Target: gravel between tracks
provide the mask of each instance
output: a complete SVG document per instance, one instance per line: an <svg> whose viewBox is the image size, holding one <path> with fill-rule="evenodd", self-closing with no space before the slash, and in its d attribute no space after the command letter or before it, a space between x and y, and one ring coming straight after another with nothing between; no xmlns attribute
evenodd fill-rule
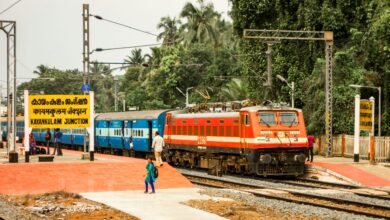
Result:
<svg viewBox="0 0 390 220"><path fill-rule="evenodd" d="M280 183L269 181L264 180L260 180L248 177L244 177L240 178L240 177L226 175L221 177L211 176L204 172L181 169L177 169L184 174L192 174L206 177L211 178L226 180L231 180L244 183L253 184L257 185L261 187L269 187L281 189L307 190L313 189L313 190L321 188L311 187L313 188L291 185L284 183ZM332 198L346 199L347 200L367 203L389 207L390 210L390 201L386 200L379 199L356 195L352 193L348 193L344 191L340 191L340 193L326 194L321 194L321 196L326 196ZM315 193L315 190L310 193Z"/></svg>
<svg viewBox="0 0 390 220"><path fill-rule="evenodd" d="M219 177L209 175L205 172L199 171L190 170L182 169L177 168L178 171L184 174L191 174L208 177L225 180L231 180L249 184L255 184L262 187L270 187L284 189L300 189L304 190L311 189L310 187L305 187L287 184L281 183L277 183L265 180L256 179L249 177L244 177L246 176L241 177L226 175ZM314 187L312 187L312 189L317 189Z"/></svg>
<svg viewBox="0 0 390 220"><path fill-rule="evenodd" d="M352 214L344 212L331 210L307 205L304 205L282 201L264 198L262 197L257 197L248 193L240 192L235 190L225 189L217 189L205 187L200 187L202 188L201 193L212 196L233 198L235 200L239 200L251 205L256 205L263 206L279 210L287 216L290 215L301 215L308 219L316 218L320 217L322 219L341 219L343 220L358 219L367 220L376 218L370 218L365 216L357 215Z"/></svg>

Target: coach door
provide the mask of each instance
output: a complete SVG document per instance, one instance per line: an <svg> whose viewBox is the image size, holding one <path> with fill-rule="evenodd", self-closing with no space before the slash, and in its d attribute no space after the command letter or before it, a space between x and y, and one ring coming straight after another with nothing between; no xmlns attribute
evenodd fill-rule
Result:
<svg viewBox="0 0 390 220"><path fill-rule="evenodd" d="M241 152L244 152L247 147L247 127L249 124L249 113L247 112L240 112L240 144Z"/></svg>
<svg viewBox="0 0 390 220"><path fill-rule="evenodd" d="M170 143L170 139L172 134L172 128L171 130L172 125L171 116L172 118L171 114L167 113L169 114L166 114L166 122L165 120L166 125L164 130L165 130L164 138L167 143Z"/></svg>
<svg viewBox="0 0 390 220"><path fill-rule="evenodd" d="M153 138L153 124L152 120L148 120L147 123L148 121L148 143L149 141L148 145L150 148L150 149L152 148Z"/></svg>

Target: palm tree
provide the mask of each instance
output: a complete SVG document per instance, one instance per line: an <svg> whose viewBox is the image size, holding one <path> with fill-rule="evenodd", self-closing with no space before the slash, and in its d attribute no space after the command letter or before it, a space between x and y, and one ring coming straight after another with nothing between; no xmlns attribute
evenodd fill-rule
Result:
<svg viewBox="0 0 390 220"><path fill-rule="evenodd" d="M142 49L135 49L131 50L131 55L128 55L127 58L124 59L124 62L129 64L132 65L140 65L144 63L145 61L145 57L146 56L142 55Z"/></svg>
<svg viewBox="0 0 390 220"><path fill-rule="evenodd" d="M172 18L168 16L166 17L161 18L160 22L157 27L159 29L163 29L163 31L157 36L157 40L159 40L163 39L163 45L175 45L175 43L177 43L179 36L179 32L178 25L180 25L180 20L176 20L176 18L174 17Z"/></svg>
<svg viewBox="0 0 390 220"><path fill-rule="evenodd" d="M249 98L249 89L248 84L240 79L236 78L235 78L225 85L227 86L221 89L221 94L228 100L233 101L240 100L244 100Z"/></svg>
<svg viewBox="0 0 390 220"><path fill-rule="evenodd" d="M37 66L37 70L34 70L33 73L38 75L41 76L43 75L51 69L45 65L41 64L42 65Z"/></svg>
<svg viewBox="0 0 390 220"><path fill-rule="evenodd" d="M187 19L187 24L183 25L184 31L184 38L186 43L199 42L203 43L209 41L213 42L215 48L218 46L218 34L217 25L220 15L220 14L215 11L212 3L205 4L203 0L198 0L199 8L195 7L192 3L187 3L183 8L180 16Z"/></svg>

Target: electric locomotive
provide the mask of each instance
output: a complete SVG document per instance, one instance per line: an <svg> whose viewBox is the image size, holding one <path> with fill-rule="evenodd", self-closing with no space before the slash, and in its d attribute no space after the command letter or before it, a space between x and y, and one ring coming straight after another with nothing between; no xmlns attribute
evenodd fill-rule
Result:
<svg viewBox="0 0 390 220"><path fill-rule="evenodd" d="M303 174L304 170L305 154L307 147L307 137L302 110L286 107L258 106L241 108L238 112L230 112L187 113L180 111L167 112L164 137L166 145L164 154L167 161L184 166L212 169L216 169L222 173L228 171L266 176L275 175L290 175L297 176Z"/></svg>

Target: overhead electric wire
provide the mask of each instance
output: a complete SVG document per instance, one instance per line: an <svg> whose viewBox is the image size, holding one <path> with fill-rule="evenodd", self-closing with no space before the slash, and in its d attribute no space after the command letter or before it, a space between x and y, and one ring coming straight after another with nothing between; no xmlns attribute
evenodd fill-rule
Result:
<svg viewBox="0 0 390 220"><path fill-rule="evenodd" d="M20 2L23 0L18 0L12 4L8 7L2 11L1 10L0 15L4 13Z"/></svg>
<svg viewBox="0 0 390 220"><path fill-rule="evenodd" d="M90 16L92 16L99 20L103 20L114 24L128 28L136 31L151 35L156 37L159 35L150 32L148 31L142 30L138 28L137 28L124 24L114 21L107 19L104 18L98 15L94 15L90 14Z"/></svg>

